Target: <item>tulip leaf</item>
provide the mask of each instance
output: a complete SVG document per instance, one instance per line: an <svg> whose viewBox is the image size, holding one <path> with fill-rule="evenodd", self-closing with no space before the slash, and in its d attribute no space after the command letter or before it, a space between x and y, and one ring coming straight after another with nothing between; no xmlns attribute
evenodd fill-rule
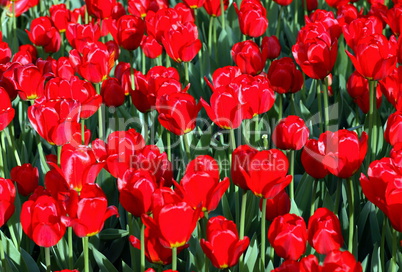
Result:
<svg viewBox="0 0 402 272"><path fill-rule="evenodd" d="M131 269L129 265L127 265L122 259L122 272L133 272L135 271Z"/></svg>
<svg viewBox="0 0 402 272"><path fill-rule="evenodd" d="M29 271L27 266L24 261L22 257L22 255L15 246L13 242L9 238L5 236L3 232L2 231L0 232L1 236L1 241L6 252L5 252L7 257L14 262L14 263L19 270L19 271L26 272L24 271Z"/></svg>
<svg viewBox="0 0 402 272"><path fill-rule="evenodd" d="M257 260L259 255L259 245L257 239L257 235L255 232L253 236L250 240L249 246L246 251L244 255L243 262L240 262L239 267L239 271L244 272L251 272L255 271L257 261L259 263Z"/></svg>
<svg viewBox="0 0 402 272"><path fill-rule="evenodd" d="M68 246L66 240L67 239L61 239L57 244L57 245L52 247L53 254L56 256L56 260L59 267L67 267L68 263L67 259L68 251Z"/></svg>
<svg viewBox="0 0 402 272"><path fill-rule="evenodd" d="M128 230L108 228L110 229L105 229L99 233L99 238L102 240L112 240L124 237L128 235L130 233L127 231Z"/></svg>
<svg viewBox="0 0 402 272"><path fill-rule="evenodd" d="M294 214L298 216L301 216L301 212L296 203L292 198L291 203L291 208L289 213Z"/></svg>
<svg viewBox="0 0 402 272"><path fill-rule="evenodd" d="M21 255L26 265L29 269L29 272L38 272L40 271L38 266L37 265L35 261L30 254L28 254L25 250L21 248Z"/></svg>
<svg viewBox="0 0 402 272"><path fill-rule="evenodd" d="M118 271L113 265L102 253L97 250L94 246L90 245L90 248L93 254L95 260L100 269L101 272L118 272Z"/></svg>

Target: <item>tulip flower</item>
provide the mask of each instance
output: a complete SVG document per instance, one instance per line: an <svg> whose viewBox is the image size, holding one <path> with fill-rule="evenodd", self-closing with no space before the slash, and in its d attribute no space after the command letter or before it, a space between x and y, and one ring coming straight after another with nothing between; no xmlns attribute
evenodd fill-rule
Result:
<svg viewBox="0 0 402 272"><path fill-rule="evenodd" d="M305 124L304 120L296 115L291 115L279 121L273 132L272 137L273 142L278 149L288 150L286 149L296 150L300 150L306 143L308 139L309 135L309 130Z"/></svg>
<svg viewBox="0 0 402 272"><path fill-rule="evenodd" d="M398 67L388 76L378 82L377 88L377 92L379 89L383 95L386 97L387 101L393 105L397 111L402 111L402 101L401 97L402 93L402 67L400 68Z"/></svg>
<svg viewBox="0 0 402 272"><path fill-rule="evenodd" d="M252 75L256 75L262 72L266 62L266 59L262 52L260 48L254 41L249 40L234 44L232 48L231 53L233 59L236 64L240 69L242 73L246 73Z"/></svg>
<svg viewBox="0 0 402 272"><path fill-rule="evenodd" d="M139 47L143 37L145 30L146 25L144 21L138 17L131 15L124 15L118 19L117 24L117 31L115 34L115 39L121 47L127 50L134 50Z"/></svg>
<svg viewBox="0 0 402 272"><path fill-rule="evenodd" d="M238 66L226 66L217 69L213 72L212 77L212 84L205 76L204 79L207 84L211 89L214 92L216 88L218 88L222 86L227 86L237 77L243 74Z"/></svg>
<svg viewBox="0 0 402 272"><path fill-rule="evenodd" d="M7 42L4 42L2 39L2 32L0 31L1 36L0 41L0 64L5 64L10 61L12 54L11 50Z"/></svg>
<svg viewBox="0 0 402 272"><path fill-rule="evenodd" d="M162 43L167 53L174 61L179 62L188 62L192 60L196 55L201 48L202 44L198 37L198 32L197 28L195 24L191 22L187 22L183 23L178 22L170 27L164 34L162 38Z"/></svg>
<svg viewBox="0 0 402 272"><path fill-rule="evenodd" d="M292 46L292 52L293 56L305 74L314 79L324 79L332 70L336 60L338 48L337 39L333 39L330 33L322 23L319 22L315 23L310 23L305 26L299 31L296 44Z"/></svg>
<svg viewBox="0 0 402 272"><path fill-rule="evenodd" d="M360 17L353 21L348 25L344 25L342 30L343 30L344 37L347 44L353 51L355 48L362 38L367 37L371 35L377 34L381 34L383 29L381 21L378 17L374 16L370 16L368 17Z"/></svg>
<svg viewBox="0 0 402 272"><path fill-rule="evenodd" d="M263 56L263 58L272 60L277 58L280 54L282 49L278 38L275 36L267 36L263 38L261 42L261 49Z"/></svg>
<svg viewBox="0 0 402 272"><path fill-rule="evenodd" d="M30 27L30 31L26 30L26 31L31 42L37 46L42 46L45 52L52 53L56 52L60 49L61 41L61 37L59 32L52 22L50 18L43 16L44 17L35 18L31 23Z"/></svg>
<svg viewBox="0 0 402 272"><path fill-rule="evenodd" d="M120 193L119 200L120 204L129 212L134 216L139 217L143 214L148 214L151 210L151 202L153 193L156 189L157 185L155 178L149 171L143 170L139 170L129 169L124 173L123 177L118 179L118 189Z"/></svg>
<svg viewBox="0 0 402 272"><path fill-rule="evenodd" d="M231 172L232 182L244 190L249 190L246 180L242 174L241 175L242 171L250 172L248 171L250 171L249 167L251 158L257 153L258 153L258 150L251 147L247 145L241 145L234 150L232 154L232 159Z"/></svg>
<svg viewBox="0 0 402 272"><path fill-rule="evenodd" d="M363 272L362 268L361 263L356 261L354 257L351 253L347 251L342 251L344 252L337 250L330 252L325 258L323 263L322 270L324 272L329 272L336 271L342 269L343 271L358 272Z"/></svg>
<svg viewBox="0 0 402 272"><path fill-rule="evenodd" d="M276 196L271 199L267 199L266 204L266 220L271 221L273 221L277 216L281 216L286 214L290 212L291 203L290 200L289 196L284 189L283 191L279 192ZM260 210L262 210L262 207L263 199L260 199Z"/></svg>
<svg viewBox="0 0 402 272"><path fill-rule="evenodd" d="M401 199L402 195L402 191L398 182L394 181L388 184L386 191L385 200L386 198L387 212L387 217L388 217L393 228L399 232L402 232L402 221L400 217L400 210L402 206L402 202ZM398 178L402 177L399 174Z"/></svg>
<svg viewBox="0 0 402 272"><path fill-rule="evenodd" d="M294 93L298 92L302 88L304 81L302 72L297 69L295 64L293 60L287 56L283 58L279 59L272 62L269 68L267 76L269 80L274 91L281 94L286 93Z"/></svg>
<svg viewBox="0 0 402 272"><path fill-rule="evenodd" d="M153 36L148 36L144 35L142 40L140 46L146 57L153 59L157 58L158 57L162 54L163 48L157 41Z"/></svg>
<svg viewBox="0 0 402 272"><path fill-rule="evenodd" d="M396 58L397 48L397 42L394 36L391 36L389 41L383 34L375 34L364 37L354 46L354 55L347 51L346 51L357 71L364 77L370 80L380 80L391 74L396 65L397 57Z"/></svg>
<svg viewBox="0 0 402 272"><path fill-rule="evenodd" d="M343 243L343 238L340 224L339 220L335 214L331 211L326 208L318 208L310 218L308 222L308 240L310 244L318 253L323 254L327 254L334 250L339 250Z"/></svg>
<svg viewBox="0 0 402 272"><path fill-rule="evenodd" d="M15 111L12 107L12 105L8 94L4 88L0 86L0 131L4 130L10 123L14 117L15 113Z"/></svg>
<svg viewBox="0 0 402 272"><path fill-rule="evenodd" d="M71 12L66 6L63 2L62 4L54 5L50 6L49 10L50 16L51 19L54 25L58 30L60 32L65 32L67 28L68 23L71 21Z"/></svg>
<svg viewBox="0 0 402 272"><path fill-rule="evenodd" d="M388 24L392 31L394 35L399 36L401 31L400 27L402 22L401 20L402 18L402 8L399 6L401 5L396 5L386 11L386 16L383 18L387 24Z"/></svg>
<svg viewBox="0 0 402 272"><path fill-rule="evenodd" d="M303 253L304 253L306 249L307 233L306 225L303 218L298 216L294 214L285 214L285 215L276 217L269 228L268 233L268 238L270 243L273 247L277 255L287 260L298 260ZM293 245L290 248L289 245Z"/></svg>
<svg viewBox="0 0 402 272"><path fill-rule="evenodd" d="M4 0L0 2L1 7L4 8L7 12L7 16L13 16L18 17L20 16L31 8L38 5L39 1L37 0L17 0L14 6L13 3L15 1L8 0Z"/></svg>
<svg viewBox="0 0 402 272"><path fill-rule="evenodd" d="M15 199L16 193L15 187L13 183L10 179L0 178L0 205L1 209L0 216L0 227L2 227L9 219L13 214L15 209L14 203Z"/></svg>
<svg viewBox="0 0 402 272"><path fill-rule="evenodd" d="M284 189L292 181L292 176L287 175L289 166L288 160L286 156L282 151L275 149L260 151L254 154L249 161L248 170L245 169L240 166L240 170L242 175L245 179L248 187L255 195L266 199L270 199L274 197Z"/></svg>
<svg viewBox="0 0 402 272"><path fill-rule="evenodd" d="M249 238L247 237L240 240L238 234L235 223L222 216L217 216L208 220L206 234L207 232L207 239L201 239L200 243L203 250L206 255L211 261L214 266L220 269L223 269L234 266L238 263L240 257L247 248L249 244Z"/></svg>
<svg viewBox="0 0 402 272"><path fill-rule="evenodd" d="M195 228L200 215L201 210L200 207L194 210L190 205L185 202L181 202L174 204L167 204L162 207L154 210L153 217L146 215L142 215L142 220L146 227L155 228L160 232L160 241L163 246L170 248L177 248L186 244Z"/></svg>
<svg viewBox="0 0 402 272"><path fill-rule="evenodd" d="M276 2L277 4L282 6L286 6L290 5L293 1L294 0L274 0L275 4Z"/></svg>
<svg viewBox="0 0 402 272"><path fill-rule="evenodd" d="M67 27L66 33L66 37L68 41L73 48L78 49L79 52L82 52L83 48L89 43L97 42L100 38L101 35L99 26L95 24L80 24L70 23Z"/></svg>
<svg viewBox="0 0 402 272"><path fill-rule="evenodd" d="M252 37L258 37L262 35L266 30L268 26L268 21L265 7L264 7L260 1L256 0L243 0L241 3L240 10L235 2L234 5L236 12L238 16L239 24L240 29L243 34Z"/></svg>
<svg viewBox="0 0 402 272"><path fill-rule="evenodd" d="M325 154L321 153L320 148L324 145L316 139L309 139L306 143L302 151L301 156L301 161L304 169L308 174L316 179L321 179L328 175L329 171L323 163L323 161Z"/></svg>
<svg viewBox="0 0 402 272"><path fill-rule="evenodd" d="M38 245L42 247L50 247L56 245L64 235L69 222L65 218L59 203L44 190L43 187L38 187L34 194L30 197L28 201L24 202L21 208L20 220L22 228L25 234Z"/></svg>
<svg viewBox="0 0 402 272"><path fill-rule="evenodd" d="M309 255L307 256L302 258L299 262L300 268L300 272L320 272L322 271L322 267L319 264L319 262L316 256L314 255Z"/></svg>
<svg viewBox="0 0 402 272"><path fill-rule="evenodd" d="M102 82L101 91L102 100L107 107L118 107L124 104L125 100L125 93L121 85L117 79L115 78L109 78L107 79L106 79Z"/></svg>
<svg viewBox="0 0 402 272"><path fill-rule="evenodd" d="M76 208L74 209L74 213L70 214L71 220L71 225L75 233L79 237L86 237L95 235L101 231L103 227L105 220L114 215L118 216L118 209L114 206L107 206L107 202L106 196L100 187L96 184L84 184L79 196L73 200L76 201L71 205Z"/></svg>
<svg viewBox="0 0 402 272"><path fill-rule="evenodd" d="M158 112L158 120L160 124L170 131L177 135L182 135L191 131L195 128L196 123L195 122L199 111L201 107L201 103L196 103L194 97L187 93L173 93L171 94L165 94L158 97L156 103L156 109Z"/></svg>
<svg viewBox="0 0 402 272"><path fill-rule="evenodd" d="M315 23L320 22L318 23L322 23L329 32L332 40L338 39L339 37L342 33L342 29L339 24L337 20L334 16L333 12L320 9L317 9L307 17L306 18L306 24Z"/></svg>
<svg viewBox="0 0 402 272"><path fill-rule="evenodd" d="M43 77L38 67L32 64L27 65L21 66L16 68L14 73L16 84L17 82L17 87L19 91L19 95L22 100L33 100L42 97L44 94L44 83L47 78Z"/></svg>
<svg viewBox="0 0 402 272"><path fill-rule="evenodd" d="M279 266L281 267L276 268L270 272L299 272L300 270L300 264L296 261L290 260L286 260Z"/></svg>
<svg viewBox="0 0 402 272"><path fill-rule="evenodd" d="M85 1L89 15L90 15L96 18L103 19L110 17L112 13L114 7L116 3L116 0L85 0Z"/></svg>
<svg viewBox="0 0 402 272"><path fill-rule="evenodd" d="M338 20L340 26L343 28L344 25L348 26L352 21L358 18L360 14L359 13L356 7L352 4L342 4L344 5L339 5L337 9L337 15L336 19Z"/></svg>
<svg viewBox="0 0 402 272"><path fill-rule="evenodd" d="M203 6L205 10L210 16L217 17L221 16L221 11L220 0L208 0L204 2ZM229 1L227 0L223 0L224 11L226 11L229 5Z"/></svg>
<svg viewBox="0 0 402 272"><path fill-rule="evenodd" d="M162 38L165 32L167 32L171 26L179 22L184 23L181 16L177 10L173 8L166 8L156 11L158 12L149 11L145 19L146 24L147 34L152 36L162 45Z"/></svg>
<svg viewBox="0 0 402 272"><path fill-rule="evenodd" d="M16 166L11 169L10 174L11 180L15 181L17 185L18 191L21 195L26 196L34 192L35 189L39 186L38 181L39 183L39 175L38 168L34 167L29 163L27 163L20 166Z"/></svg>
<svg viewBox="0 0 402 272"><path fill-rule="evenodd" d="M387 120L387 124L384 133L384 138L387 142L393 146L395 146L397 143L402 142L401 134L402 124L402 112L397 111L393 113L389 116Z"/></svg>

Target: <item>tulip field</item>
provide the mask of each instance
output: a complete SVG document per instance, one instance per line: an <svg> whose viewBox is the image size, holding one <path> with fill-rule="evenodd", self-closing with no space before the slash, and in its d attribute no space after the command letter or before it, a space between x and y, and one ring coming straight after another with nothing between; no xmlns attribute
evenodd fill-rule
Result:
<svg viewBox="0 0 402 272"><path fill-rule="evenodd" d="M11 272L77 271L126 272L160 272L164 271L197 272L229 271L234 272L402 272L402 38L402 3L397 0L24 0L2 0L1 5L0 74L0 271Z"/></svg>

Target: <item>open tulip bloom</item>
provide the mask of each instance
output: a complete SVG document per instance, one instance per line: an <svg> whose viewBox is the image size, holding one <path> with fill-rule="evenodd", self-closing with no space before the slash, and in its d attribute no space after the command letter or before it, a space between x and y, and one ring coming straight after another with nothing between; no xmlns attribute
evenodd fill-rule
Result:
<svg viewBox="0 0 402 272"><path fill-rule="evenodd" d="M400 271L402 267L401 241L402 237L402 5L401 1L294 0L161 0L0 0L2 10L0 38L0 272L77 271L261 272L270 271L325 272Z"/></svg>

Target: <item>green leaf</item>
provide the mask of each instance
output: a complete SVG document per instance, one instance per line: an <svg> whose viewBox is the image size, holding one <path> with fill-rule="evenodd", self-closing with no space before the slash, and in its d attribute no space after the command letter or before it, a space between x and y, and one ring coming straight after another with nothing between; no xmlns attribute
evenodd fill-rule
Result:
<svg viewBox="0 0 402 272"><path fill-rule="evenodd" d="M239 263L239 271L244 272L251 272L255 271L256 265L259 259L258 257L259 255L259 246L257 240L257 234L255 233L250 241L249 247L245 253L243 261Z"/></svg>
<svg viewBox="0 0 402 272"><path fill-rule="evenodd" d="M91 243L89 246L91 251L92 251L94 258L96 262L99 267L101 272L118 272L118 271L108 259L100 252L94 247L93 247Z"/></svg>
<svg viewBox="0 0 402 272"><path fill-rule="evenodd" d="M105 229L99 233L99 238L102 240L112 240L124 237L129 235L129 232L126 230L121 229L117 229L109 228L110 229Z"/></svg>

